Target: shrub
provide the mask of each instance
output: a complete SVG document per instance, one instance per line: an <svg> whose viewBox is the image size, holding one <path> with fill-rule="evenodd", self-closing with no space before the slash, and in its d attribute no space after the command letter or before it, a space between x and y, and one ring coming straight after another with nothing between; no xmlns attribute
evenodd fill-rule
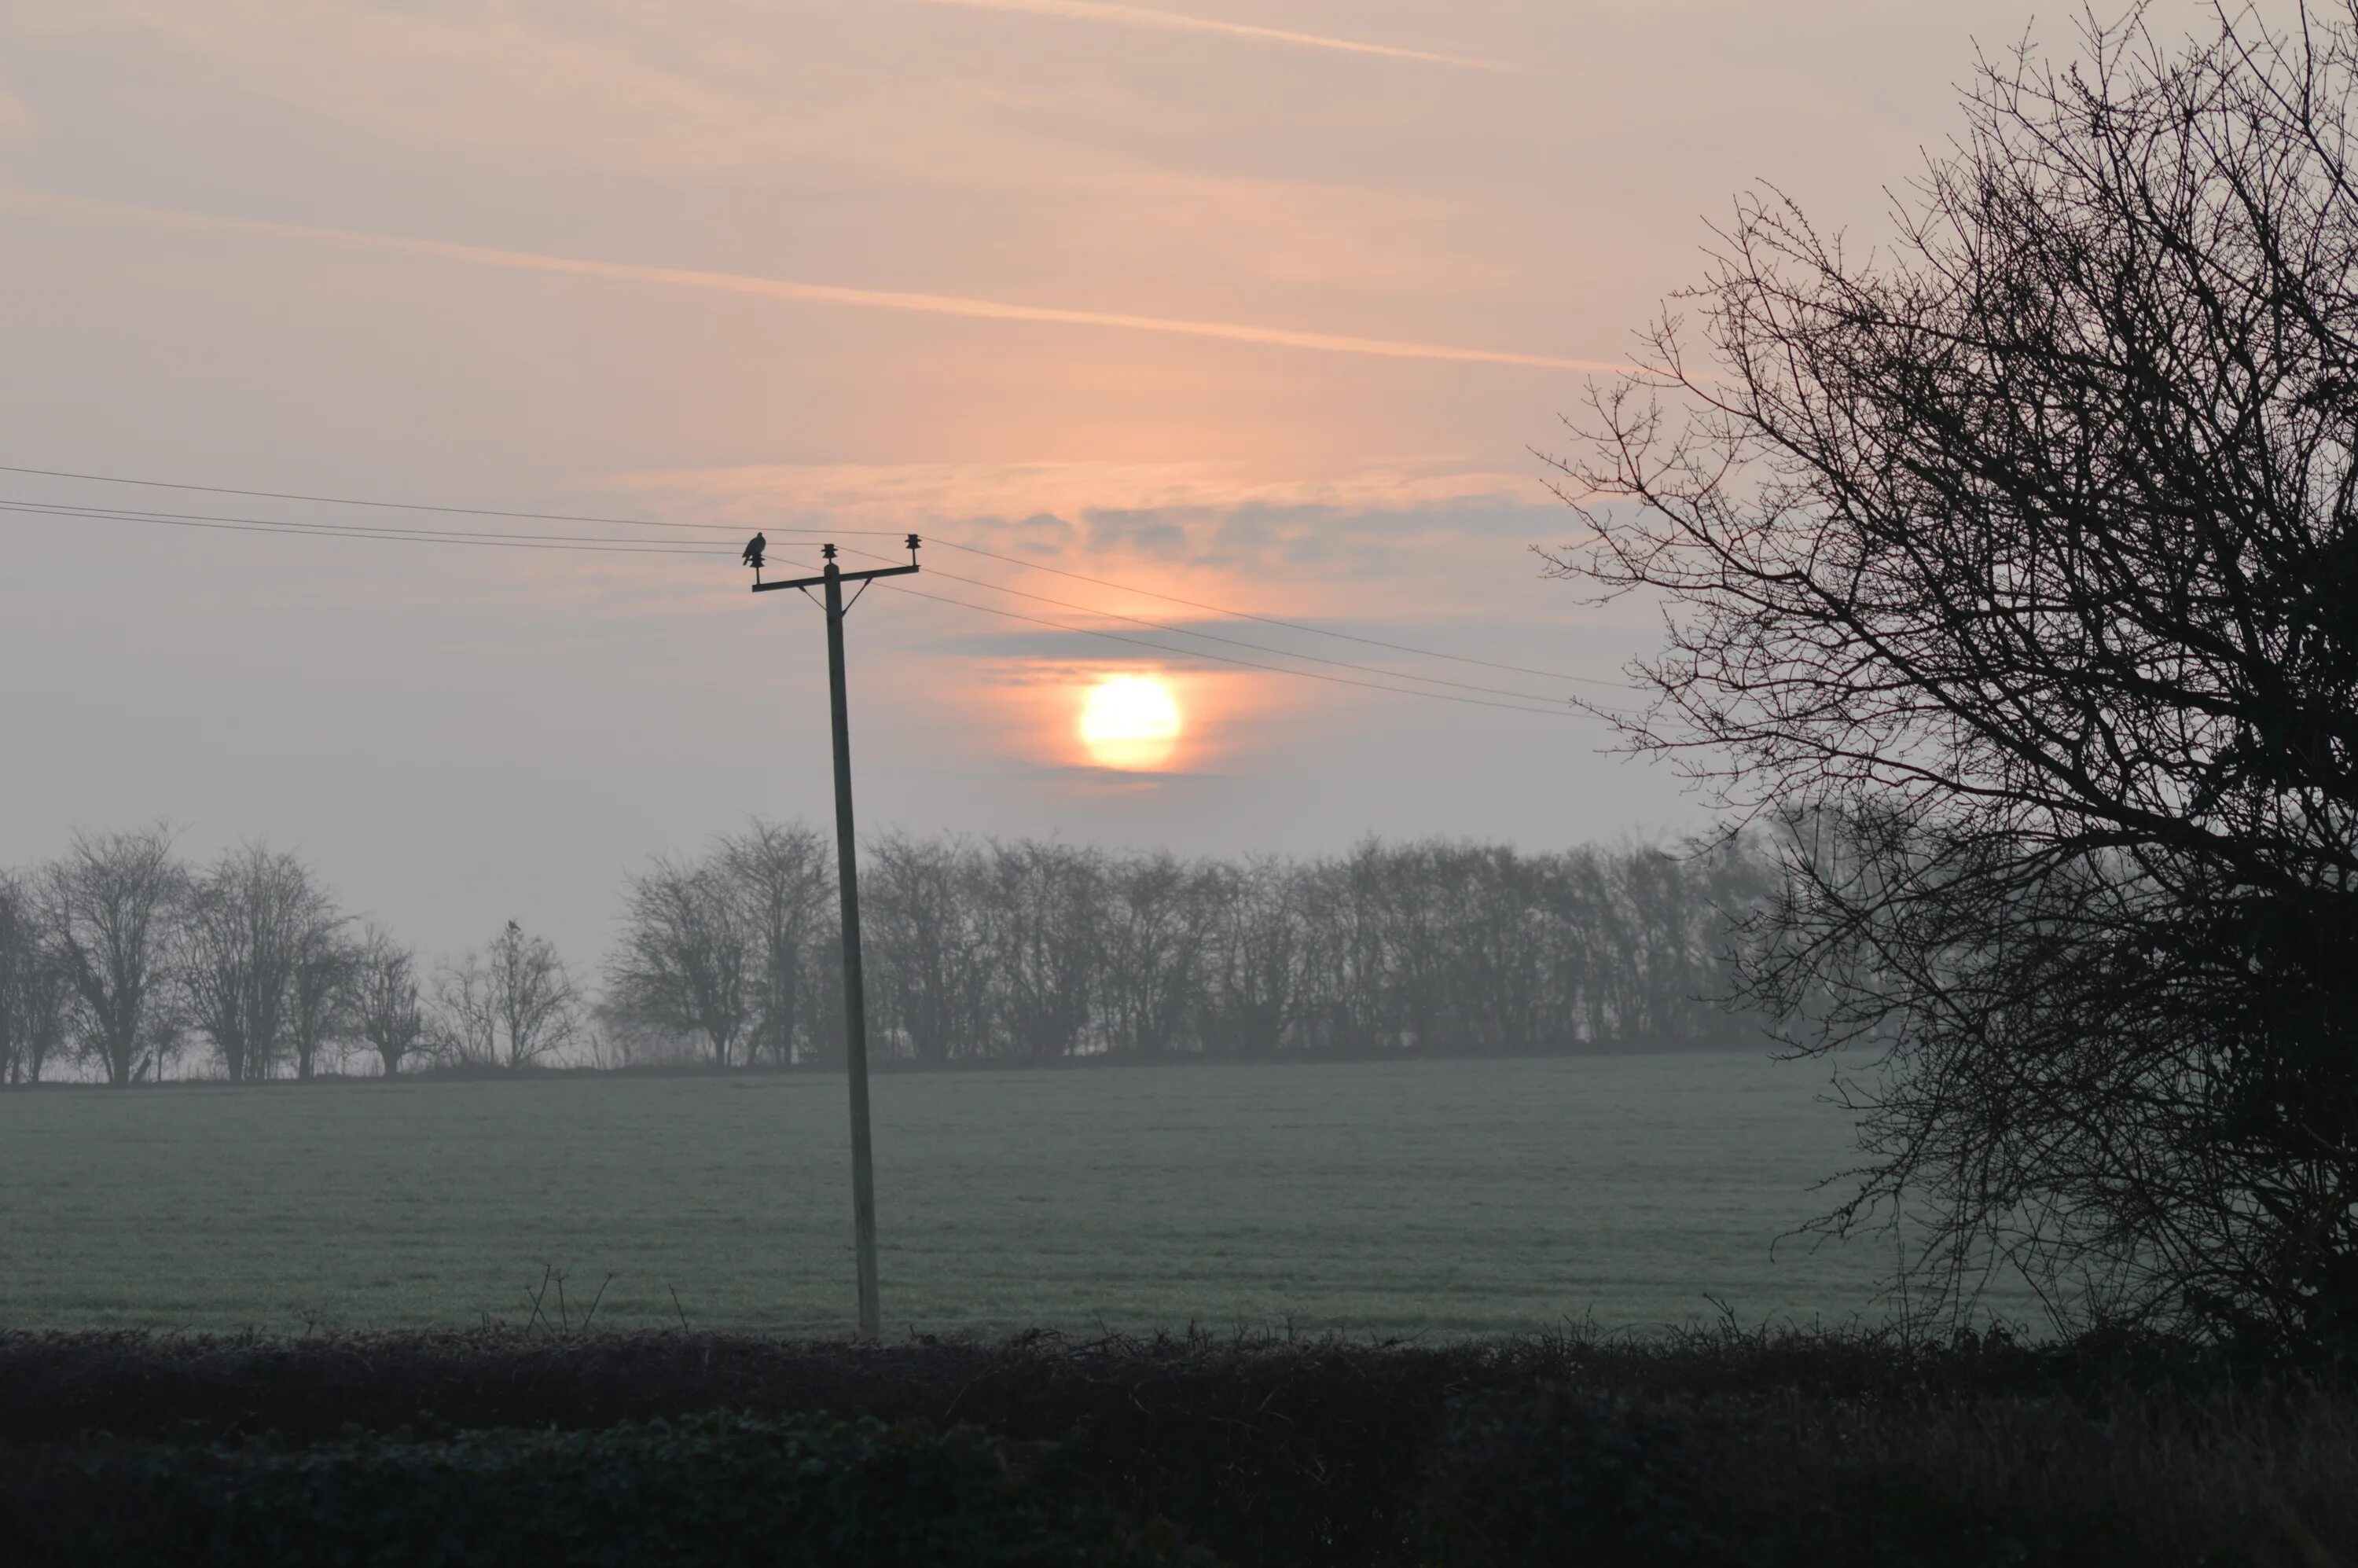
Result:
<svg viewBox="0 0 2358 1568"><path fill-rule="evenodd" d="M264 1439L239 1446L151 1446L86 1456L76 1477L49 1476L43 1509L16 1521L17 1546L34 1560L129 1568L153 1563L434 1567L438 1564L719 1565L1098 1565L1209 1564L1166 1524L1126 1519L1073 1476L1053 1445L1015 1445L965 1429L713 1414L586 1431L479 1430L436 1441L355 1436L301 1449Z"/></svg>

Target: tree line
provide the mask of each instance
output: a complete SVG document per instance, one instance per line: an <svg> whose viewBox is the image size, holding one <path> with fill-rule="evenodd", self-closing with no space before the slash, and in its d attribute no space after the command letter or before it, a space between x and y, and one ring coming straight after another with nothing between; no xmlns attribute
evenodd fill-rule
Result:
<svg viewBox="0 0 2358 1568"><path fill-rule="evenodd" d="M389 1076L417 1062L520 1067L558 1057L584 1037L586 1000L551 944L510 922L489 943L431 968L387 930L348 914L301 856L254 843L236 847L206 866L191 867L175 853L173 831L161 825L125 832L77 833L62 856L26 872L0 872L0 1085L30 1085L61 1064L122 1087L160 1079L178 1063L233 1082L304 1078L362 1060Z"/></svg>
<svg viewBox="0 0 2358 1568"><path fill-rule="evenodd" d="M1340 857L1191 859L1030 839L979 840L893 834L864 849L863 896L873 1053L914 1064L1400 1053L1467 1054L1714 1045L1751 1033L1713 1000L1731 989L1729 933L1772 892L1772 862L1742 839L1680 855L1641 846L1527 854L1497 845L1367 842ZM433 962L379 925L349 913L302 856L254 843L191 866L166 827L77 835L55 860L0 877L0 1084L28 1085L65 1069L122 1087L190 1073L238 1082L439 1067L822 1065L841 1059L842 1000L833 846L807 826L755 821L687 858L659 858L630 879L600 988L584 985L550 942L509 921L481 946Z"/></svg>
<svg viewBox="0 0 2358 1568"><path fill-rule="evenodd" d="M866 846L861 884L872 1052L918 1063L1405 1052L1468 1054L1719 1044L1747 1032L1713 1000L1728 992L1730 922L1761 904L1772 890L1772 862L1744 839L1680 855L1644 847L1530 854L1491 844L1369 842L1333 858L1182 859L1167 852L1116 852L1041 839L977 840L892 835ZM694 1055L715 1065L827 1058L840 1050L840 982L832 846L807 827L757 824L688 860L661 860L631 881L620 945L606 965L603 1018L644 1055Z"/></svg>

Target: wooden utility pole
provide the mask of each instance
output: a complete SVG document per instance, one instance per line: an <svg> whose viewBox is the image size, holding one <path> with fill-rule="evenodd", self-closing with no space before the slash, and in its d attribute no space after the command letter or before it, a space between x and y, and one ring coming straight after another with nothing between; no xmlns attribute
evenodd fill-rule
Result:
<svg viewBox="0 0 2358 1568"><path fill-rule="evenodd" d="M842 599L842 584L854 580L864 585L874 579L915 573L919 536L912 533L905 540L912 557L910 565L848 573L836 565L837 546L823 545L824 572L819 576L778 582L760 581L761 552L749 546L748 559L757 572L752 592L794 589L823 588L827 643L842 939L847 1065L849 1085L859 1328L860 1339L873 1342L881 1334L876 1227L855 833L849 740L843 623L849 606Z"/></svg>

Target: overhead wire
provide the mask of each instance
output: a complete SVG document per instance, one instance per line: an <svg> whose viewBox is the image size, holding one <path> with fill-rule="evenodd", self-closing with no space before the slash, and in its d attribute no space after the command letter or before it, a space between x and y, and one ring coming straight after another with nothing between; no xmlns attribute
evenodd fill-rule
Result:
<svg viewBox="0 0 2358 1568"><path fill-rule="evenodd" d="M1079 626L914 589L897 581L885 581L881 585L894 592L1061 631L1147 648L1183 658L1204 658L1240 666L1368 689L1552 717L1572 717L1577 709L1526 706L1413 687L1393 686L1260 663L1202 650L1177 648L1120 633Z"/></svg>
<svg viewBox="0 0 2358 1568"><path fill-rule="evenodd" d="M126 510L84 508L0 500L0 513L221 531L304 536L526 549L588 551L633 555L663 555L723 558L736 552L646 541L569 542L438 530L416 530L262 519L210 517L194 514L146 514Z"/></svg>
<svg viewBox="0 0 2358 1568"><path fill-rule="evenodd" d="M1485 667L1546 679L1620 689L1621 683L1596 677L1511 664L1422 647L1206 602L1062 568L928 534L927 541L937 546L1223 616L1253 621L1309 634L1357 643L1411 655ZM464 515L709 532L723 531L723 524L686 524L665 520L471 507L208 485L0 463L0 472L244 497ZM838 536L891 537L899 530L838 527L816 528L779 525L777 532Z"/></svg>
<svg viewBox="0 0 2358 1568"><path fill-rule="evenodd" d="M1548 679L1617 687L1617 683L1562 672L1544 670L1432 650L1211 604L1040 563L949 540L933 540L945 547L984 557L1030 569L1038 570L1234 618L1250 620L1301 632L1359 643L1416 655L1482 666Z"/></svg>
<svg viewBox="0 0 2358 1568"><path fill-rule="evenodd" d="M0 464L0 472L234 496L459 515L560 522L736 534L734 525L589 514L560 514L348 497L209 485ZM899 536L896 530L779 527L779 532L875 536Z"/></svg>
<svg viewBox="0 0 2358 1568"><path fill-rule="evenodd" d="M0 498L0 513L243 533L438 545L720 557L732 552L649 543L586 541L579 539L529 539L503 535L473 535L453 530L403 529L373 525L316 524L297 522L43 504ZM1180 648L893 585L899 590L942 603L1062 631L1144 647L1179 658L1203 658L1264 671L1401 695L1417 696L1530 713L1561 716L1572 711L1358 680L1230 656L1198 649ZM997 586L961 577L954 579L987 588ZM1180 628L1163 628L1184 635L1195 634ZM1109 613L1077 606L1085 613Z"/></svg>
<svg viewBox="0 0 2358 1568"><path fill-rule="evenodd" d="M1410 680L1542 705L1560 700L1544 695L1476 685L1270 646L1214 633L1103 610L929 567L927 572L946 579L1078 612L1108 618L1177 635L1213 641L1279 657L1294 659L1399 679ZM853 546L846 546L847 552L880 561L895 558Z"/></svg>

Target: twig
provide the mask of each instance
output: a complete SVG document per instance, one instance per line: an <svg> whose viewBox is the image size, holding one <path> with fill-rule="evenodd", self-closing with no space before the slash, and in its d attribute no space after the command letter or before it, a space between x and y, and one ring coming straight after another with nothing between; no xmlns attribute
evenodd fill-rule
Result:
<svg viewBox="0 0 2358 1568"><path fill-rule="evenodd" d="M589 1329L608 1286L616 1276L611 1271L600 1284L585 1315L583 1329L585 1334Z"/></svg>
<svg viewBox="0 0 2358 1568"><path fill-rule="evenodd" d="M540 1325L542 1321L542 1303L549 1286L554 1271L553 1263L544 1263L544 1276L537 1292L526 1292L531 1312L525 1328L527 1333L536 1325Z"/></svg>
<svg viewBox="0 0 2358 1568"><path fill-rule="evenodd" d="M680 1304L676 1287L671 1286L667 1281L667 1288L675 1303L676 1311L678 1314L681 1327L684 1334L689 1332L688 1323L683 1308Z"/></svg>

